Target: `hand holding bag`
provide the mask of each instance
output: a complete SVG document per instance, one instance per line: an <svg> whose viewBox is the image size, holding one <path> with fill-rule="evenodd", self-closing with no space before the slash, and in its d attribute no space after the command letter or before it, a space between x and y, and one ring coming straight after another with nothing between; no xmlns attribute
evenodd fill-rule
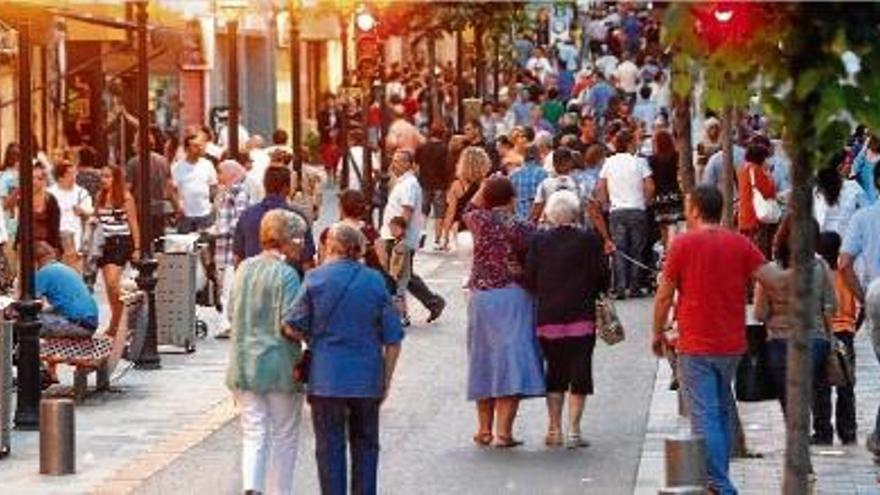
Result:
<svg viewBox="0 0 880 495"><path fill-rule="evenodd" d="M831 336L831 347L826 359L824 368L826 384L830 386L838 387L855 386L855 372L847 348L844 343Z"/></svg>
<svg viewBox="0 0 880 495"><path fill-rule="evenodd" d="M295 383L302 384L309 384L309 372L313 357L312 348L308 347L302 351L299 358L294 365L293 370L293 379ZM328 311L326 324L321 327L325 329L330 325L331 320L350 287L362 270L361 266L358 264L338 297L335 301L329 313Z"/></svg>
<svg viewBox="0 0 880 495"><path fill-rule="evenodd" d="M756 186L754 166L750 166L749 174L750 178L750 183L752 194L753 206L758 222L766 224L774 224L779 223L782 215L781 208L778 201L774 198L766 199Z"/></svg>
<svg viewBox="0 0 880 495"><path fill-rule="evenodd" d="M606 295L601 295L596 302L596 326L598 335L607 345L612 346L624 340L625 336L624 328L618 316L613 300Z"/></svg>

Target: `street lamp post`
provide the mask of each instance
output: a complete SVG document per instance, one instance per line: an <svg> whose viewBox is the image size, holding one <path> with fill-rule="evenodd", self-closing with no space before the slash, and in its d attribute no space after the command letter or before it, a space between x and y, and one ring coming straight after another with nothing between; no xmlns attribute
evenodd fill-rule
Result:
<svg viewBox="0 0 880 495"><path fill-rule="evenodd" d="M302 137L300 121L301 113L300 80L300 17L298 0L291 0L289 8L290 48L291 90L291 138L294 168L297 178L297 189L302 191L303 183L303 158L301 153L302 145Z"/></svg>
<svg viewBox="0 0 880 495"><path fill-rule="evenodd" d="M229 59L227 77L229 86L227 104L228 108L227 137L228 151L233 159L239 160L239 123L240 119L239 104L239 80L238 57L238 42L237 44L239 22L238 15L247 8L247 0L221 0L220 7L226 16L226 25L228 40Z"/></svg>
<svg viewBox="0 0 880 495"><path fill-rule="evenodd" d="M464 87L465 83L463 73L464 48L463 47L463 27L459 27L455 33L456 59L455 63L456 73L456 102L457 114L456 116L458 132L462 132L465 123L464 94Z"/></svg>
<svg viewBox="0 0 880 495"><path fill-rule="evenodd" d="M348 95L340 93L339 98L341 104L340 137L342 156L342 166L340 182L341 189L347 189L349 184L350 165L349 161L348 126L348 114L349 110L348 101ZM348 26L351 13L349 8L345 7L339 16L340 33L342 44L342 80L343 88L348 87L349 83L348 50L348 36L349 38Z"/></svg>
<svg viewBox="0 0 880 495"><path fill-rule="evenodd" d="M147 52L147 0L134 0L137 9L136 18L137 60L137 84L138 152L138 222L141 227L139 244L141 249L141 259L137 261L138 274L136 282L140 290L144 292L147 298L147 325L144 343L141 351L134 361L137 369L160 369L160 359L157 348L157 326L155 302L155 289L158 281L155 275L158 264L152 250L153 229L159 227L152 224L151 207L152 200L150 188L151 175L149 142L148 135L149 130L148 87L149 70Z"/></svg>
<svg viewBox="0 0 880 495"><path fill-rule="evenodd" d="M19 99L18 116L19 120L20 170L20 220L19 224L20 286L20 298L14 306L19 316L14 325L19 342L17 399L14 420L16 427L23 430L39 430L39 404L41 397L39 354L39 335L41 326L37 317L41 306L34 296L33 205L33 143L31 87L31 58L30 25L27 20L19 25L18 69Z"/></svg>

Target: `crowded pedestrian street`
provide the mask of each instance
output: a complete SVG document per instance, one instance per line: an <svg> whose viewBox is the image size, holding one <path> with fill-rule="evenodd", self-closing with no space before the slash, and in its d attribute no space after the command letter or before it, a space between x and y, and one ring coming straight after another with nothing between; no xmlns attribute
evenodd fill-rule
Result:
<svg viewBox="0 0 880 495"><path fill-rule="evenodd" d="M0 495L585 494L831 495L880 494L880 108L880 2L295 0L0 0Z"/></svg>

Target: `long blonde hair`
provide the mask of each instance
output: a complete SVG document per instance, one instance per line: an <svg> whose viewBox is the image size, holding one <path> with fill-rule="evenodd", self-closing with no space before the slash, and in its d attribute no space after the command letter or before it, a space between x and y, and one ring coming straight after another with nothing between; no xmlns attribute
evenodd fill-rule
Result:
<svg viewBox="0 0 880 495"><path fill-rule="evenodd" d="M463 150L456 166L456 177L460 180L468 184L478 182L484 179L488 174L491 168L491 161L487 153L482 147L470 146Z"/></svg>

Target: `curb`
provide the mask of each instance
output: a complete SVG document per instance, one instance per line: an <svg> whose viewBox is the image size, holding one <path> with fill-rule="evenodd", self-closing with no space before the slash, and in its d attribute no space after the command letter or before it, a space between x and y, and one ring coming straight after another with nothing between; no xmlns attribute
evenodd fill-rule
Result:
<svg viewBox="0 0 880 495"><path fill-rule="evenodd" d="M638 468L633 495L656 495L665 484L664 440L680 431L685 430L689 431L689 425L686 419L679 416L678 411L677 394L667 388L672 376L671 371L665 360L658 360L658 367L648 417L644 441Z"/></svg>
<svg viewBox="0 0 880 495"><path fill-rule="evenodd" d="M209 436L226 425L238 415L233 399L227 398L202 412L200 420L184 425L178 432L168 436L152 447L145 453L139 456L118 470L105 480L90 493L94 495L122 495L132 493L147 480L173 463L188 450L202 442Z"/></svg>

